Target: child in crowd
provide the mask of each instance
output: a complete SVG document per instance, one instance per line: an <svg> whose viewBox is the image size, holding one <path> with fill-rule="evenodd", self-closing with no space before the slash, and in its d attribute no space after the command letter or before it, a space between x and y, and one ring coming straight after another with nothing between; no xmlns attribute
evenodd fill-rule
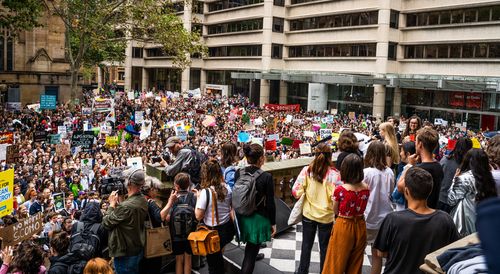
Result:
<svg viewBox="0 0 500 274"><path fill-rule="evenodd" d="M398 172L397 170L398 175L395 181L397 182L402 174L403 174L404 168L407 165L408 161L408 157L416 153L415 147L415 143L413 142L407 142L402 145L400 153L400 158L401 162L398 166ZM394 186L394 189L391 196L391 199L394 203L396 207L396 211L400 211L405 209L405 206L406 202L404 196L404 194L398 191L397 186Z"/></svg>
<svg viewBox="0 0 500 274"><path fill-rule="evenodd" d="M340 173L344 184L336 187L334 193L333 209L337 218L330 238L325 262L322 273L336 274L349 273L361 273L363 261L364 252L366 245L366 223L364 220L364 212L369 198L370 192L367 184L363 182L363 160L357 154L349 154L344 160L341 166Z"/></svg>

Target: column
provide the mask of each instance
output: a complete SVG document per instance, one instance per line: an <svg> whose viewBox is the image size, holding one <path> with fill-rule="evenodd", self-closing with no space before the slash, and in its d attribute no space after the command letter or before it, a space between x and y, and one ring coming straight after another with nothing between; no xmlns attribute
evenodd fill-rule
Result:
<svg viewBox="0 0 500 274"><path fill-rule="evenodd" d="M125 91L131 91L132 89L132 43L129 39L129 41L127 44L126 52L125 65L125 72L124 87Z"/></svg>
<svg viewBox="0 0 500 274"><path fill-rule="evenodd" d="M189 90L190 78L190 67L188 67L182 71L181 78L181 91L184 92Z"/></svg>
<svg viewBox="0 0 500 274"><path fill-rule="evenodd" d="M183 24L185 29L190 32L191 31L192 23L192 1L188 0L185 0L184 3L183 20ZM190 67L186 67L182 72L181 77L181 92L187 91L189 90L190 78ZM186 56L189 60L190 58L189 53L187 53Z"/></svg>
<svg viewBox="0 0 500 274"><path fill-rule="evenodd" d="M379 122L383 121L384 117L385 103L386 91L386 87L383 85L372 85L374 86L373 105L373 116L375 116Z"/></svg>
<svg viewBox="0 0 500 274"><path fill-rule="evenodd" d="M144 91L148 91L149 89L149 74L148 69L143 67L142 70L142 85L141 89Z"/></svg>
<svg viewBox="0 0 500 274"><path fill-rule="evenodd" d="M203 93L204 93L206 84L207 84L207 74L206 70L202 69L201 68L200 77L200 88L202 92ZM229 93L230 94L232 94L230 90Z"/></svg>
<svg viewBox="0 0 500 274"><path fill-rule="evenodd" d="M103 81L102 68L99 66L97 66L97 78L98 88L102 88L103 86Z"/></svg>
<svg viewBox="0 0 500 274"><path fill-rule="evenodd" d="M261 107L265 105L263 104L267 104L269 103L270 89L270 85L269 80L261 79L260 84L260 98L259 103ZM250 81L252 81L251 79Z"/></svg>
<svg viewBox="0 0 500 274"><path fill-rule="evenodd" d="M279 104L287 104L287 83L284 81L280 81L279 101Z"/></svg>
<svg viewBox="0 0 500 274"><path fill-rule="evenodd" d="M400 116L401 114L402 93L402 89L398 87L397 86L394 90L394 94L393 105L392 114L395 116Z"/></svg>

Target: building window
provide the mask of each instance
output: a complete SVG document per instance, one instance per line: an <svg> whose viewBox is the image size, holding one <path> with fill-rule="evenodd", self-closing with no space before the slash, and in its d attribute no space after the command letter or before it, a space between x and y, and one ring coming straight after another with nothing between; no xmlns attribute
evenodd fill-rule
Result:
<svg viewBox="0 0 500 274"><path fill-rule="evenodd" d="M433 25L459 24L466 23L484 22L493 21L500 21L500 6L491 6L462 9L454 9L438 11L414 13L410 13L406 15L406 26L411 27ZM391 21L392 19L392 11L391 13Z"/></svg>
<svg viewBox="0 0 500 274"><path fill-rule="evenodd" d="M263 18L254 19L241 21L230 22L213 25L208 25L208 35L217 34L235 32L250 31L257 30L261 30L263 27Z"/></svg>
<svg viewBox="0 0 500 274"><path fill-rule="evenodd" d="M390 13L390 27L396 29L398 29L399 25L399 16L400 12L395 10L391 10Z"/></svg>
<svg viewBox="0 0 500 274"><path fill-rule="evenodd" d="M8 35L9 34L3 34L5 35L0 35L0 71L13 71L14 63L14 47L13 49L14 43L13 38Z"/></svg>
<svg viewBox="0 0 500 274"><path fill-rule="evenodd" d="M124 81L125 79L125 72L123 71L118 71L118 80L120 81Z"/></svg>
<svg viewBox="0 0 500 274"><path fill-rule="evenodd" d="M397 43L391 42L389 42L388 51L388 60L396 60L397 58Z"/></svg>
<svg viewBox="0 0 500 274"><path fill-rule="evenodd" d="M324 16L305 18L298 19L290 21L290 30L292 31L312 29L330 28L345 27L353 26L372 25L378 23L378 11L372 11L370 12L355 13L345 14L340 14Z"/></svg>
<svg viewBox="0 0 500 274"><path fill-rule="evenodd" d="M244 45L240 46L229 46L215 47L211 47L208 49L209 55L209 57L235 57L260 56L262 55L262 46L260 45Z"/></svg>
<svg viewBox="0 0 500 274"><path fill-rule="evenodd" d="M198 1L194 1L193 4L192 8L192 12L196 14L203 14L204 8L204 2Z"/></svg>
<svg viewBox="0 0 500 274"><path fill-rule="evenodd" d="M376 57L376 43L368 43L366 44L342 44L320 45L315 45L293 46L289 47L289 58L304 57Z"/></svg>
<svg viewBox="0 0 500 274"><path fill-rule="evenodd" d="M282 59L283 47L283 45L281 44L272 44L271 51L271 58L274 59Z"/></svg>
<svg viewBox="0 0 500 274"><path fill-rule="evenodd" d="M218 1L209 3L209 12L217 11L222 10L244 6L257 4L262 3L265 1L263 0L236 0L238 1L230 0L220 0Z"/></svg>
<svg viewBox="0 0 500 274"><path fill-rule="evenodd" d="M273 18L273 22L272 31L274 32L283 33L284 31L284 18L274 17Z"/></svg>
<svg viewBox="0 0 500 274"><path fill-rule="evenodd" d="M135 47L133 47L132 50L132 58L143 58L143 48Z"/></svg>
<svg viewBox="0 0 500 274"><path fill-rule="evenodd" d="M476 44L469 43L465 44L451 44L417 45L411 45L405 46L405 59L445 59L449 58L456 59L485 58L500 58L500 43L478 43Z"/></svg>
<svg viewBox="0 0 500 274"><path fill-rule="evenodd" d="M146 56L149 57L163 57L174 56L174 53L170 53L165 51L164 48L158 47L154 48L150 48L146 49Z"/></svg>
<svg viewBox="0 0 500 274"><path fill-rule="evenodd" d="M273 0L273 4L276 6L280 6L284 7L285 5L285 0Z"/></svg>
<svg viewBox="0 0 500 274"><path fill-rule="evenodd" d="M191 27L191 32L196 33L198 33L200 35L202 34L202 30L203 26L204 25L200 24L193 23Z"/></svg>

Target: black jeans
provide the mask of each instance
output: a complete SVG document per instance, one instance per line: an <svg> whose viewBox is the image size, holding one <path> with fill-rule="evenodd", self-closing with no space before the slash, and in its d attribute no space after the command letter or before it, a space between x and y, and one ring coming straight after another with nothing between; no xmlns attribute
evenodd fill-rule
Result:
<svg viewBox="0 0 500 274"><path fill-rule="evenodd" d="M210 274L222 274L225 272L224 267L224 261L222 251L225 245L229 243L233 238L235 234L235 230L234 225L232 221L228 221L228 222L219 226L213 227L208 228L217 230L220 238L220 251L216 253L207 255L206 257Z"/></svg>
<svg viewBox="0 0 500 274"><path fill-rule="evenodd" d="M334 223L324 224L308 219L303 216L302 225L302 243L300 261L299 267L297 271L298 274L307 274L309 270L311 253L314 242L316 231L318 231L318 235L320 255L320 269L322 270L328 246L330 235Z"/></svg>
<svg viewBox="0 0 500 274"><path fill-rule="evenodd" d="M249 242L247 242L245 248L245 253L243 262L241 268L241 274L252 274L255 266L256 258L260 249L260 245L253 244Z"/></svg>

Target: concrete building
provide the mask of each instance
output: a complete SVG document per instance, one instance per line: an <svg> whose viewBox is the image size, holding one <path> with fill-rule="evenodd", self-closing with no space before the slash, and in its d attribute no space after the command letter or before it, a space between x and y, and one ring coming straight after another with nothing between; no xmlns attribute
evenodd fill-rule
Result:
<svg viewBox="0 0 500 274"><path fill-rule="evenodd" d="M30 31L23 31L15 36L6 29L0 29L0 84L6 91L1 93L0 102L21 103L26 104L38 102L41 94L56 95L59 102L65 102L70 100L70 82L69 63L66 61L64 48L65 44L65 28L61 19L47 11L40 19L40 23L44 26ZM79 84L83 84L83 79L82 77Z"/></svg>
<svg viewBox="0 0 500 274"><path fill-rule="evenodd" d="M381 119L389 115L409 115L416 113L427 119L441 118L448 121L465 122L471 128L500 129L500 1L478 0L277 0L208 0L204 2L193 2L193 8L186 6L180 13L187 29L202 29L203 38L209 49L209 56L203 59L193 58L191 67L182 72L173 68L170 60L159 47L131 42L128 48L125 66L125 89L146 89L185 90L198 87L215 91L227 88L230 94L244 94L256 103L300 104L304 109L320 111L334 109L343 112L370 113Z"/></svg>

